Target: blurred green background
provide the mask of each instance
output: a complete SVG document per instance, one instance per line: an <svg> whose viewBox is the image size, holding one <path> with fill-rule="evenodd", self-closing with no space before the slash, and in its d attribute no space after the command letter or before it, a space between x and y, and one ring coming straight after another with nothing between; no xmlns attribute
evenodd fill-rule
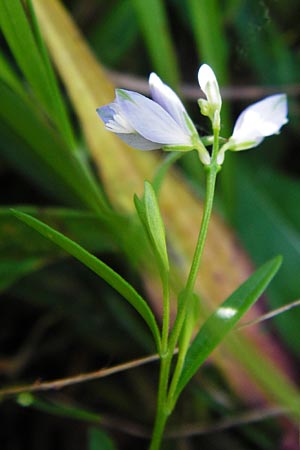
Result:
<svg viewBox="0 0 300 450"><path fill-rule="evenodd" d="M145 288L138 267L138 255L131 254L135 233L128 215L111 206L93 160L81 125L65 86L55 74L42 37L44 29L40 29L33 15L31 1L0 0L1 49L0 54L0 154L1 160L0 263L1 313L0 340L0 374L3 387L66 377L110 366L154 352L151 337L139 317L114 291L85 268L14 218L9 207L20 207L44 220L99 256L143 292ZM201 134L209 133L208 123L200 118L197 103L197 69L204 61L212 66L223 90L224 102L222 134L227 138L238 114L247 105L272 93L287 92L289 100L289 122L280 135L267 138L260 147L252 151L227 155L219 182L216 203L218 212L232 230L237 241L245 250L253 265L258 265L277 254L283 254L284 263L263 301L264 310L277 308L300 297L300 184L299 129L300 57L299 1L223 0L65 0L63 3L112 81L120 87L141 91L146 88L148 73L153 71L180 93ZM147 449L147 432L154 418L157 363L58 391L39 393L28 399L16 396L2 398L0 413L1 418L0 441L1 449L80 449L101 450ZM288 421L271 418L275 411L262 402L251 404L249 396L238 393L219 367L207 364L180 403L171 424L175 428L191 423L198 426L198 432L166 441L164 449L297 449L297 432ZM295 309L272 320L263 331L271 336L279 363L288 376L296 377L299 366L300 310ZM203 173L195 154L189 154L180 160L178 167L193 192L201 198L203 194ZM255 407L262 417L252 424L250 412ZM223 431L217 427L227 418L234 424ZM245 423L239 426L238 419L245 416ZM200 435L202 425L207 432Z"/></svg>

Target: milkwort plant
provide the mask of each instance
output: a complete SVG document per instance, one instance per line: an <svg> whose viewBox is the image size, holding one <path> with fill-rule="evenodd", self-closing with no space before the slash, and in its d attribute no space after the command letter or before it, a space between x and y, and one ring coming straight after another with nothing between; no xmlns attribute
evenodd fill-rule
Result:
<svg viewBox="0 0 300 450"><path fill-rule="evenodd" d="M149 80L151 99L132 91L117 89L115 101L96 110L108 130L115 133L130 146L145 151L159 149L170 152L185 152L196 150L207 174L206 181L206 192L203 215L195 250L186 284L178 296L177 305L177 313L173 326L170 328L170 268L164 224L162 219L154 186L146 181L143 198L135 197L135 206L150 243L158 265L162 283L163 315L161 332L154 334L160 359L160 371L157 404L157 412L149 450L156 450L160 448L166 423L175 406L181 391L214 349L220 343L241 317L259 297L277 271L282 259L277 257L263 265L228 298L205 322L192 340L195 322L195 306L199 300L194 291L212 210L217 175L221 169L227 151L240 151L256 147L268 136L279 133L282 126L287 123L287 99L285 94L272 95L247 107L239 116L235 124L232 135L227 139L220 137L222 100L217 80L213 70L206 64L202 64L198 73L199 85L206 98L198 101L202 115L209 117L213 134L200 138L192 121L177 94L155 74L151 73ZM171 370L173 358L176 358L175 369ZM206 147L212 147L211 153ZM178 355L174 356L177 348Z"/></svg>
<svg viewBox="0 0 300 450"><path fill-rule="evenodd" d="M195 330L197 307L199 300L194 290L205 242L212 209L217 175L221 169L227 151L239 151L256 147L267 136L278 133L287 120L287 100L284 94L273 95L250 106L241 113L237 120L231 138L225 139L220 136L220 115L222 103L218 84L213 71L206 63L200 67L198 75L200 87L207 98L199 100L200 112L210 119L213 134L200 138L193 123L177 95L154 74L150 75L150 87L152 100L135 92L120 89L116 90L116 99L108 105L98 108L97 112L108 130L115 133L128 144L142 150L153 150L161 148L175 155L171 160L187 151L196 150L207 174L204 207L197 243L186 282L177 299L177 312L173 325L170 325L170 268L165 229L159 208L155 186L146 180L143 198L135 197L135 206L142 225L148 238L161 276L163 312L161 331L153 312L145 299L123 278L105 263L72 240L41 221L24 212L12 210L13 214L20 220L63 249L82 263L104 280L135 308L147 325L152 333L160 359L160 370L157 401L157 411L149 450L156 450L160 449L167 420L171 414L183 389L216 347L234 327L238 321L261 295L279 268L282 258L278 256L264 264L233 292L203 324L199 330ZM212 147L211 153L207 150Z"/></svg>

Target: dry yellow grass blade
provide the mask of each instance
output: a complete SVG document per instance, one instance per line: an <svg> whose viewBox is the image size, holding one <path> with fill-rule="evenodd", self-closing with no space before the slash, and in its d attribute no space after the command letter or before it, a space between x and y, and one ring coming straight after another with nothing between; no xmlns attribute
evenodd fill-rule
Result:
<svg viewBox="0 0 300 450"><path fill-rule="evenodd" d="M112 204L126 211L133 210L133 194L142 192L144 179L151 179L158 162L157 156L152 152L142 152L129 148L115 136L105 130L95 111L97 107L108 103L114 99L114 87L90 50L70 17L57 0L33 0L38 20L54 61L65 85L81 124L91 154ZM202 298L210 302L210 307L214 307L227 297L250 274L250 267L247 259L237 244L233 235L220 219L215 214L212 219L201 267L201 274L198 279L197 288ZM167 226L168 234L176 254L178 267L185 276L195 245L202 212L202 205L175 170L171 170L164 182L160 197L160 203ZM252 389L245 389L245 378L227 354L225 359L216 353L217 362L230 371L229 378L235 382L235 389L245 396L255 397ZM262 358L269 358L269 349L273 346L271 340L257 328L247 328L244 332L256 347L258 353L264 352ZM257 309L253 308L248 321L258 316ZM280 360L279 349L276 356ZM275 363L278 367L283 361ZM286 366L286 360L282 365Z"/></svg>

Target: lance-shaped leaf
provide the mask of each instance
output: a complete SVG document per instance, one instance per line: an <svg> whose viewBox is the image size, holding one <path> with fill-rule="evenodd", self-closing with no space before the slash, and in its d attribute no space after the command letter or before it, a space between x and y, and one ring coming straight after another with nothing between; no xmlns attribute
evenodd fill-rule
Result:
<svg viewBox="0 0 300 450"><path fill-rule="evenodd" d="M73 241L42 222L25 213L21 213L20 211L12 210L13 214L19 219L34 229L46 238L62 248L107 282L111 286L129 302L143 318L153 334L158 350L160 349L160 336L158 327L152 311L146 302L131 285L112 269L95 256L90 253Z"/></svg>
<svg viewBox="0 0 300 450"><path fill-rule="evenodd" d="M180 393L202 364L217 346L225 337L228 332L233 329L238 321L248 310L264 291L278 270L281 264L282 258L279 256L264 264L241 285L208 319L201 328L188 351L183 369L174 396L174 403Z"/></svg>
<svg viewBox="0 0 300 450"><path fill-rule="evenodd" d="M154 189L150 183L146 181L144 185L145 187L144 195L141 201L136 195L135 198L135 205L141 221L149 238L153 251L164 271L169 271L169 263L167 251L165 229Z"/></svg>

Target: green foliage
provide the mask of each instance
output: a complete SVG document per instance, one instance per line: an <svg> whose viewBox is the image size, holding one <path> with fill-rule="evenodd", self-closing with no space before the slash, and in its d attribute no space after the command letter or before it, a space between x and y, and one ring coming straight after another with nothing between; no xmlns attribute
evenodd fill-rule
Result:
<svg viewBox="0 0 300 450"><path fill-rule="evenodd" d="M75 142L71 127L58 87L57 83L41 38L37 27L33 19L33 29L27 18L25 11L20 1L16 0L3 0L2 5L0 26L11 49L24 75L31 86L35 94L47 112L66 140L70 149L75 148Z"/></svg>
<svg viewBox="0 0 300 450"><path fill-rule="evenodd" d="M298 206L300 187L298 182L289 179L267 168L257 173L256 182L254 187L249 171L244 168L242 177L239 181L239 186L236 221L236 227L247 249L256 263L260 264L275 251L283 255L283 264L280 277L276 278L268 291L268 297L273 308L277 308L287 303L287 299L298 299L300 294L299 275L300 253L300 237L299 230L300 223ZM299 325L300 313L297 309L275 318L284 339L291 349L297 353L300 336Z"/></svg>
<svg viewBox="0 0 300 450"><path fill-rule="evenodd" d="M169 271L169 263L167 251L165 229L154 189L150 183L146 181L144 185L144 194L142 200L138 199L135 195L135 204L138 214L147 234L152 245L153 250L157 258L158 263L162 271L167 272Z"/></svg>
<svg viewBox="0 0 300 450"><path fill-rule="evenodd" d="M106 432L103 431L96 428L91 428L89 431L89 450L116 450L116 448L112 441Z"/></svg>
<svg viewBox="0 0 300 450"><path fill-rule="evenodd" d="M170 34L167 14L163 0L149 0L146 2L142 0L131 0L132 5L135 10L140 27L143 33L146 45L152 61L153 67L165 81L174 86L178 85L179 77L179 70L177 64L175 51Z"/></svg>
<svg viewBox="0 0 300 450"><path fill-rule="evenodd" d="M181 391L214 349L224 338L229 331L235 326L238 321L261 295L279 269L282 257L277 257L265 264L259 269L234 292L209 318L202 326L193 341L187 353L185 362L174 397L177 398Z"/></svg>
<svg viewBox="0 0 300 450"><path fill-rule="evenodd" d="M88 37L91 44L95 49L100 59L104 64L116 66L125 58L127 52L134 44L138 36L138 23L135 17L134 10L130 0L119 0L116 5L115 3L103 19L100 28L97 23L96 26L88 33ZM119 39L121 35L123 39Z"/></svg>
<svg viewBox="0 0 300 450"><path fill-rule="evenodd" d="M24 213L17 211L13 211L13 214L19 219L51 241L62 248L85 265L86 266L95 273L102 278L118 292L132 305L145 321L149 327L154 337L158 350L160 347L160 339L159 332L154 315L144 299L136 292L134 288L112 269L99 259L84 249L76 243L42 222Z"/></svg>

